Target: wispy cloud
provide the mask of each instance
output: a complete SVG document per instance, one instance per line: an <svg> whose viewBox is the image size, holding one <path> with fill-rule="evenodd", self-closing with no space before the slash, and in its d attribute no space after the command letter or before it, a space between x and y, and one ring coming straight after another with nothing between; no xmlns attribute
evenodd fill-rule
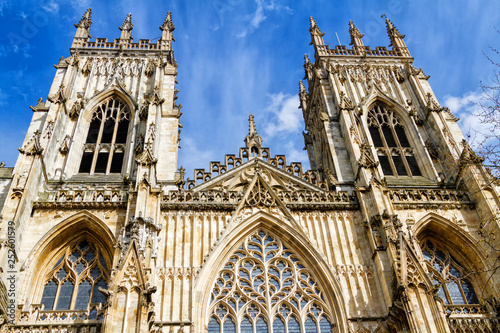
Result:
<svg viewBox="0 0 500 333"><path fill-rule="evenodd" d="M269 120L264 129L265 134L269 137L273 137L281 134L284 132L288 133L293 132L299 132L302 125L301 121L302 117L300 109L298 109L299 103L299 99L297 95L292 95L281 93L270 95L270 102L266 109L267 117Z"/></svg>
<svg viewBox="0 0 500 333"><path fill-rule="evenodd" d="M267 19L265 12L279 11L283 11L290 14L294 12L290 7L282 5L276 4L275 1L255 0L257 7L254 13L245 17L244 20L249 22L250 24L245 27L241 32L235 36L241 39L254 31L259 28L260 24Z"/></svg>

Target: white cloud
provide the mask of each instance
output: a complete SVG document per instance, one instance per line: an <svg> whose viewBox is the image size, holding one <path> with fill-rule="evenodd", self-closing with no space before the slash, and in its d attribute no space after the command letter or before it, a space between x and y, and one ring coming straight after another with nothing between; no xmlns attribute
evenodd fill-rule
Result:
<svg viewBox="0 0 500 333"><path fill-rule="evenodd" d="M494 129L492 124L484 122L479 116L483 109L482 105L488 104L483 93L472 91L460 96L453 96L449 95L444 97L444 105L447 106L454 115L460 118L459 125L464 135L470 137L469 142L473 147L487 138L493 135L500 136L500 129Z"/></svg>
<svg viewBox="0 0 500 333"><path fill-rule="evenodd" d="M298 132L302 125L301 121L302 117L302 112L298 109L299 103L299 99L297 95L292 95L281 93L269 95L271 100L265 110L268 118L270 118L264 128L264 133L269 137L271 137L282 134L284 132Z"/></svg>

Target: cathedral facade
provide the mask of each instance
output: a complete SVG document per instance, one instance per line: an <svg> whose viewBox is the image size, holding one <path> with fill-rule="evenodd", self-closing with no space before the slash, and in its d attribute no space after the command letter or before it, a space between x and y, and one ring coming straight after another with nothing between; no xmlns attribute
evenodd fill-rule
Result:
<svg viewBox="0 0 500 333"><path fill-rule="evenodd" d="M451 112L439 104L422 69L416 69L403 37L389 19L385 20L392 48L365 46L358 28L350 21L351 48L325 45L322 32L312 17L309 30L315 59L304 58L305 81L299 83L300 104L305 123L304 139L311 167L309 171L264 147L252 114L249 118L249 130L238 153L226 155L222 162L209 162L209 169L196 169L191 180L177 163L181 110L176 94L177 66L172 48L174 25L169 12L160 28L162 35L159 41L133 40L131 14L122 22L120 39L90 38L91 14L90 8L78 23L69 58L61 58L47 99L38 101L15 167L0 167L0 258L2 273L0 293L0 332L28 333L99 332L325 332L499 332L500 276L497 271L499 189L495 180L467 144Z"/></svg>

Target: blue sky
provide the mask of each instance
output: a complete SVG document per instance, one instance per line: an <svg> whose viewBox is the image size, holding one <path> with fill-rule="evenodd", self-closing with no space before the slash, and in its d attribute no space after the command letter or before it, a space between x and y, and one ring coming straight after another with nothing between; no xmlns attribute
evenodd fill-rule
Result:
<svg viewBox="0 0 500 333"><path fill-rule="evenodd" d="M29 105L35 105L39 97L46 99L55 71L53 66L61 56L67 57L75 30L74 26L88 7L93 9L91 35L111 39L119 37L119 27L128 13L132 13L134 40L160 37L159 27L168 11L172 11L176 41L173 46L178 64L179 101L183 106L181 145L178 164L186 167L190 178L194 168L208 168L209 162L223 160L224 154L237 153L248 130L248 114L253 113L265 145L271 148L271 154L286 154L288 161L299 161L308 166L301 132L304 128L301 112L298 108L298 81L303 78L303 53L313 54L309 32L309 16L314 16L328 44L337 45L337 34L342 44L349 45L348 22L351 18L364 35L364 44L372 47L390 45L381 14L386 14L406 37L405 41L415 61L414 66L423 68L441 104L448 105L457 116L464 131L478 125L469 115L475 107L468 102L480 99L479 83L490 79L493 68L482 53L491 46L500 48L500 35L494 27L500 28L500 1L438 1L432 0L344 1L226 0L193 1L69 0L0 0L0 23L2 33L0 37L0 159L13 167L32 114Z"/></svg>

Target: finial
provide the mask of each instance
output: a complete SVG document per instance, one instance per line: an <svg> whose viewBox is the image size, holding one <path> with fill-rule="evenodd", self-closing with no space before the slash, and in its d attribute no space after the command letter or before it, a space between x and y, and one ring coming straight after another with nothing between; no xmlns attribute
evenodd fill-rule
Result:
<svg viewBox="0 0 500 333"><path fill-rule="evenodd" d="M308 65L312 63L310 61L307 53L305 53L304 56L304 62L305 64L303 65Z"/></svg>
<svg viewBox="0 0 500 333"><path fill-rule="evenodd" d="M249 135L252 135L256 133L256 128L254 120L254 116L250 113L249 118Z"/></svg>
<svg viewBox="0 0 500 333"><path fill-rule="evenodd" d="M394 51L400 56L410 56L410 54L403 39L404 39L405 35L401 35L397 29L391 21L386 17L386 20L387 32L389 36L390 40L390 46L392 46Z"/></svg>
<svg viewBox="0 0 500 333"><path fill-rule="evenodd" d="M92 11L89 7L82 17L78 24L74 24L76 28L80 28L89 29L91 25L92 21L91 20L91 15Z"/></svg>
<svg viewBox="0 0 500 333"><path fill-rule="evenodd" d="M122 31L124 30L131 31L133 28L133 26L131 18L131 13L129 13L123 23L121 27L118 28Z"/></svg>
<svg viewBox="0 0 500 333"><path fill-rule="evenodd" d="M397 29L391 21L386 16L386 20L387 32L390 34L388 35L392 35L395 37L404 38L405 36L406 35L401 35Z"/></svg>
<svg viewBox="0 0 500 333"><path fill-rule="evenodd" d="M121 34L120 39L125 40L133 39L132 38L131 32L133 28L131 13L129 13L123 23L121 27L118 28L121 30Z"/></svg>
<svg viewBox="0 0 500 333"><path fill-rule="evenodd" d="M351 36L351 44L349 45L354 45L353 38L361 38L365 35L363 33L362 35L354 24L352 20L349 20L349 32Z"/></svg>
<svg viewBox="0 0 500 333"><path fill-rule="evenodd" d="M164 49L171 49L171 40L175 41L175 39L173 36L173 32L175 29L175 25L173 24L171 12L169 11L168 11L164 21L163 24L158 28L162 31L162 35L160 40L161 42L161 48Z"/></svg>
<svg viewBox="0 0 500 333"><path fill-rule="evenodd" d="M306 91L305 87L302 80L299 80L299 88L301 93L305 91Z"/></svg>
<svg viewBox="0 0 500 333"><path fill-rule="evenodd" d="M310 28L312 28L317 27L317 25L313 17L314 16L310 16Z"/></svg>
<svg viewBox="0 0 500 333"><path fill-rule="evenodd" d="M324 45L324 43L323 39L324 33L322 33L315 21L313 17L311 15L310 20L310 26L309 31L311 35L311 41L310 45L314 45L316 53L318 51L317 48L318 45Z"/></svg>
<svg viewBox="0 0 500 333"><path fill-rule="evenodd" d="M168 11L164 21L162 25L159 29L162 31L163 31L167 30L171 32L174 30L175 30L175 26L172 21L172 16L170 11Z"/></svg>

